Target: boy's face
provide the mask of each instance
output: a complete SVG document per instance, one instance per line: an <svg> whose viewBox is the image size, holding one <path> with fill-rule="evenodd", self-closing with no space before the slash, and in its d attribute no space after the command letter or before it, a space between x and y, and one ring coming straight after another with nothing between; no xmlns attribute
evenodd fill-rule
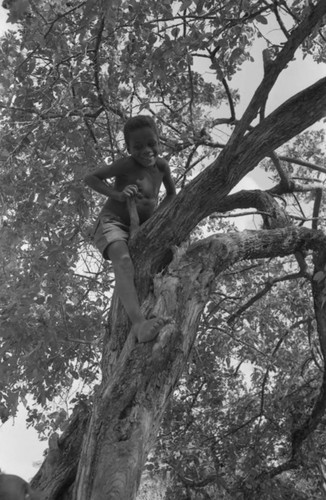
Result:
<svg viewBox="0 0 326 500"><path fill-rule="evenodd" d="M130 154L138 163L144 167L150 167L155 165L157 157L159 153L159 142L158 138L156 134L151 128L147 127L143 127L132 131L129 135L129 142L127 146L128 151Z"/></svg>

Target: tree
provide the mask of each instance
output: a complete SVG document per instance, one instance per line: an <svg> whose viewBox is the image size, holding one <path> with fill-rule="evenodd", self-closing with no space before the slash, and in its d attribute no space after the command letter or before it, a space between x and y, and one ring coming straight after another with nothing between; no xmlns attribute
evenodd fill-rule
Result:
<svg viewBox="0 0 326 500"><path fill-rule="evenodd" d="M51 402L77 379L93 387L75 397L76 406L68 424L62 411L50 412L45 423L37 412L29 412L41 432L49 422L53 431L64 427L61 437L54 431L49 440L49 452L33 483L50 499L135 499L143 467L160 428L164 412L187 364L199 332L210 332L204 320L210 314L216 327L228 313L230 333L235 320L278 282L277 278L268 279L268 272L259 272L261 291L250 290L251 297L237 308L224 310L213 297L229 289L217 281L229 269L236 269L242 261L288 258L282 267L278 259L275 268L309 283L314 320L304 323L309 334L318 335L320 355L312 369L317 386L304 409L292 407L294 425L283 425L284 448L271 435L264 459L254 461L250 475L237 484L237 498L260 498L267 485L280 489L278 475L301 467L303 448L317 429L322 429L325 410L326 241L320 214L326 168L318 164L323 160L323 132L303 132L326 115L325 77L296 95L265 117L266 101L281 71L290 63L299 47L320 62L325 61L325 2L211 1L154 2L120 1L48 1L37 4L23 0L8 2L11 21L18 23L18 32L6 34L2 41L2 160L3 235L0 243L5 258L2 265L1 416L4 421L26 395L31 393L39 405L48 410ZM88 222L98 203L84 187L81 179L94 166L123 152L120 127L126 116L145 111L155 116L161 128L161 138L180 190L174 202L158 211L131 237L130 246L136 269L136 283L144 312L163 316L167 322L154 345L135 345L130 337L127 319L113 292L105 334L100 330L113 287L108 265L97 262L88 243ZM263 26L276 22L284 39L278 44L268 42L263 54L264 76L242 118L236 116L237 93L228 84L243 62L251 57L249 49L256 36L266 36ZM261 230L239 232L222 223L220 233L194 238L194 229L204 222L233 211L251 207L263 215ZM229 192L261 162L276 174L274 187L266 191ZM297 222L281 201L298 195L307 200L315 196L312 227ZM208 83L196 70L195 59L206 58L216 75L216 83ZM254 426L263 434L268 413L262 403ZM218 442L212 438L211 449L216 462L212 480L218 483ZM270 347L276 356L283 337L274 333ZM251 455L237 451L235 440L233 464L242 462ZM221 125L230 138L222 144L216 131ZM222 119L216 111L226 102L230 116ZM304 386L299 379L292 382L301 395ZM262 398L270 383L266 377L262 382ZM223 354L232 363L232 350ZM289 329L295 324L288 315ZM197 486L191 479L188 490Z"/></svg>

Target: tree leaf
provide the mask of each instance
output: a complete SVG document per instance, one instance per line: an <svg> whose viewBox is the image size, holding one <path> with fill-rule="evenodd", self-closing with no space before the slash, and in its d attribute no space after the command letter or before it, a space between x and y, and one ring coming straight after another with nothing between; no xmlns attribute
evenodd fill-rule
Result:
<svg viewBox="0 0 326 500"><path fill-rule="evenodd" d="M325 272L322 271L318 271L318 272L314 274L313 279L314 280L318 282L322 281L325 277L326 276Z"/></svg>
<svg viewBox="0 0 326 500"><path fill-rule="evenodd" d="M266 17L260 14L260 15L255 16L255 20L262 24L267 25L268 23L268 21Z"/></svg>

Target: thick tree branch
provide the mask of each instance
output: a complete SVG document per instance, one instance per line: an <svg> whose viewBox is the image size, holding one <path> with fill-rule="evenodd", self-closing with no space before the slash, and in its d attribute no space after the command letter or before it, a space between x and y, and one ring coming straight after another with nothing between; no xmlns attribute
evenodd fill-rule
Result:
<svg viewBox="0 0 326 500"><path fill-rule="evenodd" d="M264 119L261 123L251 130L239 146L237 152L239 153L244 152L244 147L249 148L255 143L255 148L259 156L259 161L271 151L276 149L282 144L290 140L290 139L326 116L326 94L325 90L326 84L326 78L323 78L311 86L300 92L288 100L279 107ZM260 141L260 145L255 141Z"/></svg>
<svg viewBox="0 0 326 500"><path fill-rule="evenodd" d="M220 154L218 158L183 189L171 203L163 209L158 209L151 219L142 226L135 239L130 242L132 251L138 250L138 257L139 268L150 275L155 274L157 269L169 258L168 254L172 245L178 245L187 238L190 232L202 219L215 212L219 211L223 201L230 190L268 154L323 117L326 112L326 77L293 97L283 104L267 117L248 134L243 138L236 152L229 143Z"/></svg>
<svg viewBox="0 0 326 500"><path fill-rule="evenodd" d="M243 190L226 197L220 204L218 208L218 213L222 213L237 209L256 208L263 218L265 228L284 227L291 224L291 218L279 204L272 194L264 191L256 190Z"/></svg>
<svg viewBox="0 0 326 500"><path fill-rule="evenodd" d="M305 228L300 228L292 226L278 229L253 231L245 231L242 233L233 233L222 235L215 235L195 243L189 247L186 254L189 258L194 255L200 256L200 260L208 266L213 266L216 273L219 268L224 266L223 261L228 261L228 267L232 264L241 260L282 256L293 254L297 251L301 251L309 248L319 250L326 246L326 237L321 231L315 231Z"/></svg>
<svg viewBox="0 0 326 500"><path fill-rule="evenodd" d="M230 140L233 146L237 147L239 140L245 133L251 123L256 116L260 108L264 105L271 90L281 72L292 59L296 50L319 22L322 17L326 14L326 4L324 0L319 0L316 6L312 7L310 13L292 32L284 46L273 62L272 60L266 69L264 77L261 83L257 89L242 118L236 127Z"/></svg>

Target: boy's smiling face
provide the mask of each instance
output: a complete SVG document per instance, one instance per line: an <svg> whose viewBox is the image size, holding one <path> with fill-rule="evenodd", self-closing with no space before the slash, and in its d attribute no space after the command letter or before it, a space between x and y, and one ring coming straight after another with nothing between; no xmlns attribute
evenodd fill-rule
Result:
<svg viewBox="0 0 326 500"><path fill-rule="evenodd" d="M159 152L159 141L157 136L155 132L149 127L143 127L132 131L129 135L129 140L127 146L128 151L133 158L141 165L146 168L146 167L150 167L155 165Z"/></svg>

